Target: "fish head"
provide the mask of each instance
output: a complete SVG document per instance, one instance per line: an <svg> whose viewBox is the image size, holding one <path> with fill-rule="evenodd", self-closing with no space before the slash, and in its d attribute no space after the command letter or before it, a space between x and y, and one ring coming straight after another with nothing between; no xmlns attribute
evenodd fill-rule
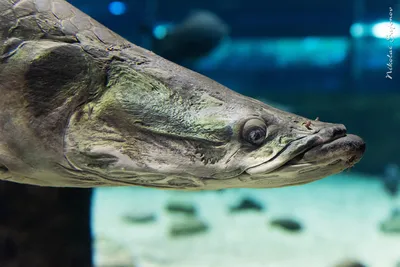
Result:
<svg viewBox="0 0 400 267"><path fill-rule="evenodd" d="M348 134L344 125L313 120L275 108L257 100L239 94L208 78L160 58L156 59L136 69L119 62L111 64L109 69L107 89L101 97L85 106L71 118L66 136L66 156L72 164L83 171L95 173L112 181L152 187L191 190L241 187L254 188L279 187L307 183L342 171L352 166L360 160L365 150L365 144L360 137Z"/></svg>

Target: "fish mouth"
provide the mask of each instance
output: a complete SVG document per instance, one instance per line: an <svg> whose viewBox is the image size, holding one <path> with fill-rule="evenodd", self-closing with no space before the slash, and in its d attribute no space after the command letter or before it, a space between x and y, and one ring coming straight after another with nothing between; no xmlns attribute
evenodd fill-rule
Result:
<svg viewBox="0 0 400 267"><path fill-rule="evenodd" d="M359 137L352 134L346 134L346 128L342 125L322 129L317 133L294 141L276 156L268 161L259 165L250 167L246 170L246 174L253 175L268 174L287 170L294 171L300 171L298 170L322 165L327 166L341 165L341 169L345 169L351 167L361 159L365 151L365 142Z"/></svg>
<svg viewBox="0 0 400 267"><path fill-rule="evenodd" d="M324 164L329 165L334 165L342 161L347 166L345 167L350 167L357 163L362 157L365 151L365 144L363 140L359 137L355 135L349 134L342 137L333 140L310 148L301 153L285 163L281 167L291 166L304 164L313 165L320 165Z"/></svg>

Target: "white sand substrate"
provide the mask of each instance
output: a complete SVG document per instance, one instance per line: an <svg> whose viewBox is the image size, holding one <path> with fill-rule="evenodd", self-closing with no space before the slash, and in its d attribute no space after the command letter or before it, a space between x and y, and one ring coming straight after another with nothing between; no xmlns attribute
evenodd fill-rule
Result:
<svg viewBox="0 0 400 267"><path fill-rule="evenodd" d="M353 174L343 174L334 176L306 185L273 189L233 189L222 192L200 192L190 193L131 187L96 189L93 208L93 235L97 238L122 247L137 267L321 267L332 267L345 259L356 259L371 267L395 267L400 260L400 234L395 235L381 233L379 229L380 222L388 217L393 205L378 179L372 179ZM195 235L176 238L171 238L168 231L176 218L164 210L168 200L194 202L199 211L199 217L210 226L209 231ZM261 212L250 211L233 214L228 209L247 195L265 206L265 211ZM272 227L268 223L272 218L287 217L298 220L304 227L303 232L293 233ZM154 223L144 224L129 224L121 218L126 215L149 214L156 213L157 219ZM95 260L99 265L105 259L111 261L115 252L109 252L104 249L96 249Z"/></svg>

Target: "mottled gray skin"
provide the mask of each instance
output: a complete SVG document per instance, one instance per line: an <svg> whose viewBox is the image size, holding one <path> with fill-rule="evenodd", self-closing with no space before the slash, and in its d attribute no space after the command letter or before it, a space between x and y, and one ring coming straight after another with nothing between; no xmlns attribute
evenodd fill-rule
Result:
<svg viewBox="0 0 400 267"><path fill-rule="evenodd" d="M261 102L241 95L201 75L179 66L130 43L62 0L0 0L0 179L43 186L70 187L90 187L131 185L186 190L215 189L237 187L276 187L307 183L338 172L350 167L360 160L365 148L363 141L357 136L347 135L344 125L314 121L276 109Z"/></svg>

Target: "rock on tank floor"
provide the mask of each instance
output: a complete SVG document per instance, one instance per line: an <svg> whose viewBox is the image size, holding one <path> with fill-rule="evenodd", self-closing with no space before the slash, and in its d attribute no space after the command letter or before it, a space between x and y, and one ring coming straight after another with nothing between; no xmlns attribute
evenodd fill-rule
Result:
<svg viewBox="0 0 400 267"><path fill-rule="evenodd" d="M383 190L380 182L376 179L367 179L361 176L344 174L334 176L307 185L275 189L235 189L222 192L204 192L190 193L138 188L109 188L97 189L94 196L93 213L93 234L96 239L104 241L106 245L96 245L95 260L98 266L105 266L105 258L110 263L115 256L115 263L120 262L121 258L133 262L131 266L142 267L241 267L291 267L295 266L314 267L332 267L346 259L355 259L369 266L384 267L393 267L400 259L400 234L394 235L384 234L379 231L379 223L388 217L393 204ZM164 209L169 200L192 202L198 207L198 217L209 225L209 231L188 237L171 238L168 232L175 217ZM291 233L269 226L268 221L281 216L297 219L304 227L303 232ZM264 212L251 211L240 213L230 213L229 208L245 197L249 196L265 206ZM135 224L127 223L123 216L156 214L156 221L144 224Z"/></svg>

